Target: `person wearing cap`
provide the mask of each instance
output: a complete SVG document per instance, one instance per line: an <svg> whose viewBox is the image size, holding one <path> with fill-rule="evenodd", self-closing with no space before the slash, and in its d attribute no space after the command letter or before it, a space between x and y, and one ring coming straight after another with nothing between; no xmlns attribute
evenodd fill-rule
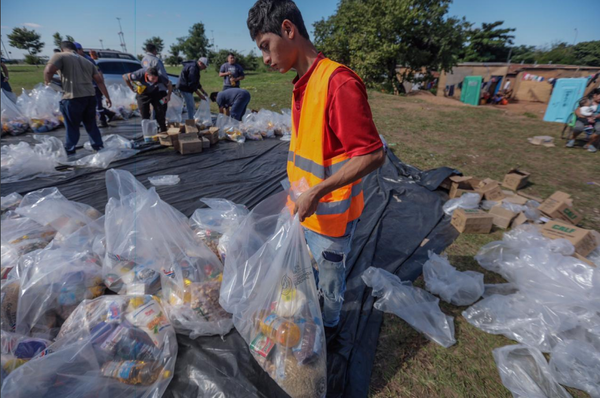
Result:
<svg viewBox="0 0 600 398"><path fill-rule="evenodd" d="M103 103L103 95L96 83L93 79L92 81L95 91L96 105L96 109L99 116L100 122L100 126L105 128L109 127L107 119L111 119L115 115L114 112L104 108ZM95 66L97 67L95 60L89 55L84 52L81 44L77 42L74 42L78 54L83 57L89 61ZM98 68L98 73L103 77L102 73Z"/></svg>
<svg viewBox="0 0 600 398"><path fill-rule="evenodd" d="M200 71L205 70L208 66L209 60L205 57L201 57L196 61L187 61L183 62L183 68L180 74L178 84L177 82L177 87L183 96L186 104L188 115L188 119L193 119L195 111L194 93L196 93L201 100L207 100L208 95L200 83Z"/></svg>

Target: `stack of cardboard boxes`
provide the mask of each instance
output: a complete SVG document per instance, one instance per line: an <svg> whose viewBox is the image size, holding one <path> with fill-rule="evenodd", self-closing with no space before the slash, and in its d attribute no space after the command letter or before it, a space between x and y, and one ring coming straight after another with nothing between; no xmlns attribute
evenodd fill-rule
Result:
<svg viewBox="0 0 600 398"><path fill-rule="evenodd" d="M183 155L199 153L213 145L217 144L218 140L218 133L219 129L216 126L201 130L204 126L200 126L196 124L195 120L190 119L182 123L170 123L167 132L158 135L160 144L164 146L171 146L181 154Z"/></svg>
<svg viewBox="0 0 600 398"><path fill-rule="evenodd" d="M527 185L530 173L517 169L511 169L506 175L502 183L488 178L481 180L473 177L461 176L451 176L441 186L449 191L449 199L458 198L466 193L478 193L481 199L497 203L488 211L457 208L453 214L451 223L460 233L471 234L489 234L494 226L502 229L515 228L523 224L532 223L522 211L514 211L516 206L502 206L503 202L523 206L530 200L534 200L540 203L538 209L542 216L541 220L543 224L540 232L545 236L552 239L564 238L568 240L574 245L577 256L584 260L594 249L600 245L600 234L577 226L583 219L582 215L573 208L573 201L570 195L558 190L545 200L518 191Z"/></svg>

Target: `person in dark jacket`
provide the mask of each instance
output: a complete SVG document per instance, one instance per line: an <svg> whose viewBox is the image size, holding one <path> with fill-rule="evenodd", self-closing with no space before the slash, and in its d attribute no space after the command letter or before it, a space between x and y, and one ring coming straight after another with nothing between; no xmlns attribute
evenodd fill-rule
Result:
<svg viewBox="0 0 600 398"><path fill-rule="evenodd" d="M194 93L195 92L201 100L207 100L208 95L200 83L200 71L205 70L208 66L208 60L206 57L202 57L197 61L189 61L183 62L183 69L180 74L177 86L183 96L186 104L188 115L188 119L193 119L195 110Z"/></svg>

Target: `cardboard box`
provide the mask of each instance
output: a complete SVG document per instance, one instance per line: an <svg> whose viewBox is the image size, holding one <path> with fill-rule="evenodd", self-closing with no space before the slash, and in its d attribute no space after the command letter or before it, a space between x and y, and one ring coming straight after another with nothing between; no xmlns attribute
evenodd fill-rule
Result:
<svg viewBox="0 0 600 398"><path fill-rule="evenodd" d="M510 226L511 229L517 228L519 226L528 223L530 223L530 221L525 215L523 212L520 212L513 220Z"/></svg>
<svg viewBox="0 0 600 398"><path fill-rule="evenodd" d="M461 197L465 193L479 193L475 190L479 185L481 181L475 178L471 177L455 176L451 176L450 179L452 183L449 194L449 199Z"/></svg>
<svg viewBox="0 0 600 398"><path fill-rule="evenodd" d="M553 220L543 225L541 233L548 238L553 239L557 239L561 238L569 240L575 247L575 252L585 257L590 254L598 245L598 243L593 235L593 231L576 227L568 223L555 220Z"/></svg>
<svg viewBox="0 0 600 398"><path fill-rule="evenodd" d="M569 194L559 191L557 191L543 202L538 209L551 218L563 220L575 225L581 222L583 218L581 214L576 211L572 208L572 201Z"/></svg>
<svg viewBox="0 0 600 398"><path fill-rule="evenodd" d="M197 138L195 139L197 140L179 141L178 145L179 143L178 151L183 155L198 153L201 153L203 148L203 144L201 140Z"/></svg>
<svg viewBox="0 0 600 398"><path fill-rule="evenodd" d="M194 141L199 140L198 133L182 133L178 135L178 139L180 143L181 142Z"/></svg>
<svg viewBox="0 0 600 398"><path fill-rule="evenodd" d="M207 149L210 148L211 145L209 140L207 138L201 137L200 138L201 142L202 140L203 145L203 149Z"/></svg>
<svg viewBox="0 0 600 398"><path fill-rule="evenodd" d="M500 186L496 181L489 179L485 179L477 186L476 192L482 194L485 200L494 201L499 201L503 199L504 195Z"/></svg>
<svg viewBox="0 0 600 398"><path fill-rule="evenodd" d="M595 264L590 260L583 256L577 253L574 253L573 256L574 257L590 266L594 268L596 268L596 264Z"/></svg>
<svg viewBox="0 0 600 398"><path fill-rule="evenodd" d="M177 122L172 122L170 123L169 123L167 127L168 127L167 133L180 133L185 132L185 125Z"/></svg>
<svg viewBox="0 0 600 398"><path fill-rule="evenodd" d="M500 228L506 229L510 226L512 221L517 217L517 213L511 211L501 206L493 206L489 212L489 214L493 216L493 224Z"/></svg>
<svg viewBox="0 0 600 398"><path fill-rule="evenodd" d="M478 209L463 209L459 208L454 211L451 223L460 233L473 234L489 234L491 231L494 217Z"/></svg>
<svg viewBox="0 0 600 398"><path fill-rule="evenodd" d="M526 186L527 184L530 173L513 168L506 175L503 181L502 186L516 191Z"/></svg>
<svg viewBox="0 0 600 398"><path fill-rule="evenodd" d="M501 201L520 205L525 205L527 202L529 200L519 195L513 195L511 196L506 197Z"/></svg>
<svg viewBox="0 0 600 398"><path fill-rule="evenodd" d="M199 135L205 138L209 141L211 145L214 145L218 143L219 137L218 135L219 129L215 127L216 128L211 128L200 132Z"/></svg>
<svg viewBox="0 0 600 398"><path fill-rule="evenodd" d="M199 131L196 125L196 123L194 119L189 119L185 121L185 132L188 133L196 133L196 135Z"/></svg>
<svg viewBox="0 0 600 398"><path fill-rule="evenodd" d="M164 146L173 146L173 144L171 136L166 133L161 133L157 135L159 139L160 144Z"/></svg>

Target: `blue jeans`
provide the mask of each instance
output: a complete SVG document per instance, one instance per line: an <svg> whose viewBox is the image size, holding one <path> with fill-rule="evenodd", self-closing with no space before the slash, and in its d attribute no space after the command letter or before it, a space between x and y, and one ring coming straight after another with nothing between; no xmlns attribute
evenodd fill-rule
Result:
<svg viewBox="0 0 600 398"><path fill-rule="evenodd" d="M193 93L185 92L181 91L181 93L186 104L187 111L188 115L188 119L194 119L195 109L195 104L194 97Z"/></svg>
<svg viewBox="0 0 600 398"><path fill-rule="evenodd" d="M241 121L243 117L246 112L247 105L248 105L251 99L250 93L244 90L235 98L234 102L231 107L230 112L230 116L236 120Z"/></svg>
<svg viewBox="0 0 600 398"><path fill-rule="evenodd" d="M351 249L352 240L358 220L348 223L345 235L338 238L322 235L304 228L305 237L310 250L318 266L318 270L314 270L316 284L324 299L322 315L324 326L329 327L334 327L339 323L344 294L346 289L345 261Z"/></svg>
<svg viewBox="0 0 600 398"><path fill-rule="evenodd" d="M74 152L80 137L79 125L82 121L90 138L93 149L98 150L103 148L103 143L101 134L96 122L96 108L97 104L95 96L90 96L71 99L64 99L60 101L60 110L63 115L66 128L66 135L65 150L68 152Z"/></svg>

